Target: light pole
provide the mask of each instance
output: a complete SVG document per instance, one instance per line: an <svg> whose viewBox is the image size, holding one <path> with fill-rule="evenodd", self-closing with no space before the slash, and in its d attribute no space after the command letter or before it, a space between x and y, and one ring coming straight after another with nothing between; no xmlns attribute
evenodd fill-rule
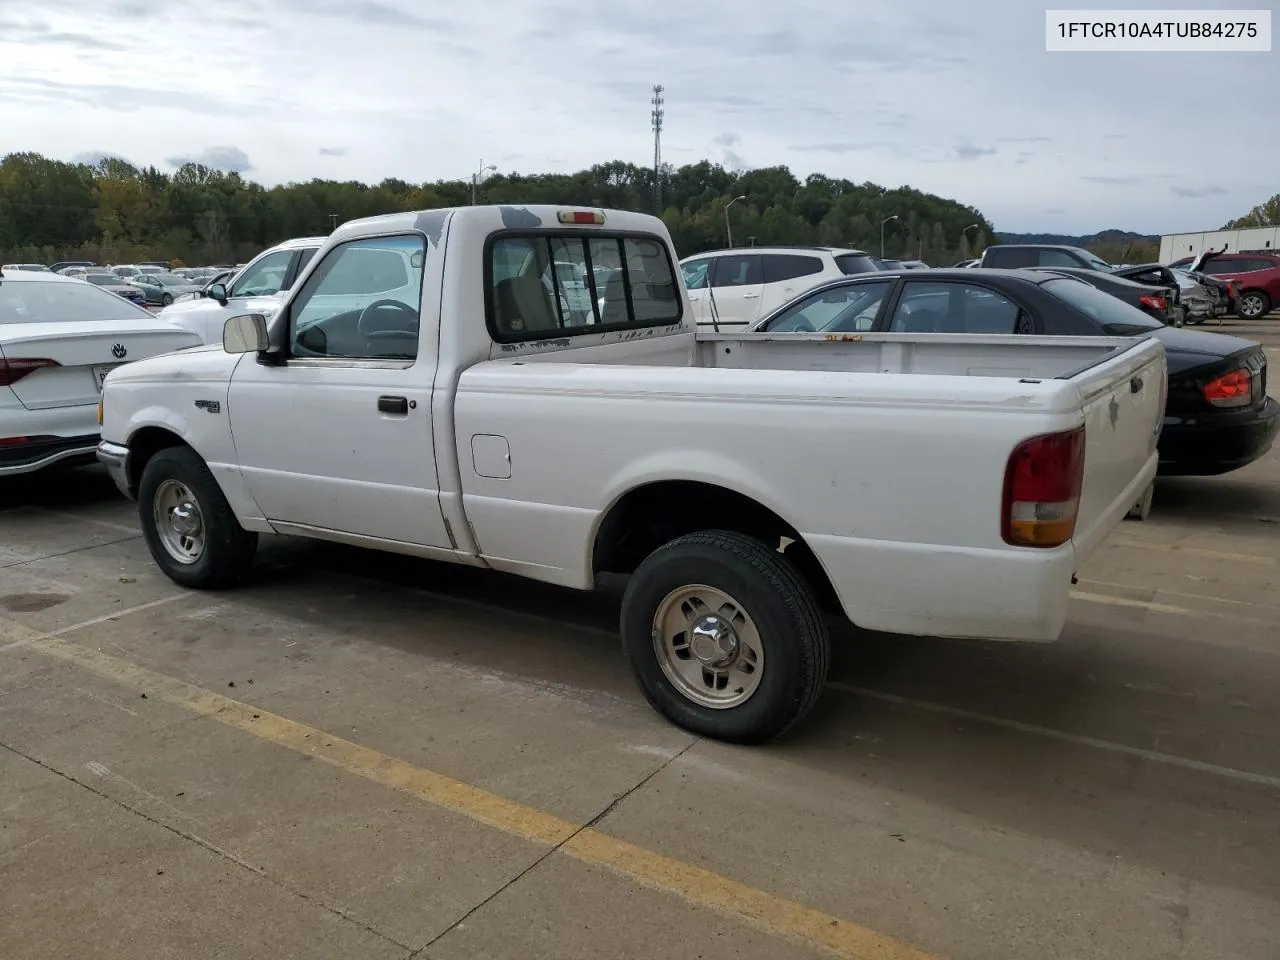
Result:
<svg viewBox="0 0 1280 960"><path fill-rule="evenodd" d="M484 179L486 174L493 172L497 169L495 165L484 165L482 160L481 166L477 173L473 174L471 180L471 205L476 205L477 201L477 188L480 182Z"/></svg>
<svg viewBox="0 0 1280 960"><path fill-rule="evenodd" d="M885 227L888 222L892 221L896 221L900 219L898 215L892 215L881 221L880 228L880 259L884 259L885 251Z"/></svg>
<svg viewBox="0 0 1280 960"><path fill-rule="evenodd" d="M731 225L729 213L731 207L738 202L746 199L745 195L734 198L726 206L724 212L727 240L727 247L733 248Z"/></svg>

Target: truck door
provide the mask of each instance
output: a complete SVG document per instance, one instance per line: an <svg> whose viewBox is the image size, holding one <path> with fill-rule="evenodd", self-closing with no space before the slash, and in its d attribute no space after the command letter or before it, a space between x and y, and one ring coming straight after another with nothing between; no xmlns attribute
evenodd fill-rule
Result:
<svg viewBox="0 0 1280 960"><path fill-rule="evenodd" d="M439 485L434 457L430 401L436 362L438 309L423 304L439 304L440 263L428 261L425 237L417 232L352 240L330 249L287 307L284 358L278 365L262 364L247 356L237 367L230 386L229 409L234 441L245 481L266 518L285 533L290 526L448 549L451 545L439 503Z"/></svg>

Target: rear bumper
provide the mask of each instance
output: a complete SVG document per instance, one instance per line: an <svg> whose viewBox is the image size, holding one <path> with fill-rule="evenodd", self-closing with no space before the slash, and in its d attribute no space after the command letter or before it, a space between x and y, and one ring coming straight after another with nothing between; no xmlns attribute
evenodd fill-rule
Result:
<svg viewBox="0 0 1280 960"><path fill-rule="evenodd" d="M1159 443L1159 473L1163 476L1211 476L1224 474L1246 466L1264 455L1271 449L1280 426L1280 403L1268 397L1262 409L1200 418L1166 417Z"/></svg>
<svg viewBox="0 0 1280 960"><path fill-rule="evenodd" d="M1071 580L1077 566L1076 549L1072 543L1053 549L983 549L802 534L830 577L848 619L862 629L917 636L1044 642L1057 640L1065 625Z"/></svg>
<svg viewBox="0 0 1280 960"><path fill-rule="evenodd" d="M58 465L69 466L93 462L95 450L99 439L97 435L80 436L36 436L21 444L0 444L0 476L11 476L30 473Z"/></svg>
<svg viewBox="0 0 1280 960"><path fill-rule="evenodd" d="M96 445L96 455L98 460L106 469L109 475L123 495L131 499L135 498L137 492L132 489L129 477L129 459L130 453L127 447L107 441L102 441Z"/></svg>

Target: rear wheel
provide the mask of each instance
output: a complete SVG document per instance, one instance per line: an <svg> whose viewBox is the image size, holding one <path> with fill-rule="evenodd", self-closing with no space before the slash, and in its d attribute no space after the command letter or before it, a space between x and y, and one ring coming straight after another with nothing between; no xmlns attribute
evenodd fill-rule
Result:
<svg viewBox="0 0 1280 960"><path fill-rule="evenodd" d="M1265 292L1257 290L1251 290L1241 293L1237 301L1237 315L1243 319L1256 319L1264 316L1271 311L1272 305L1269 297Z"/></svg>
<svg viewBox="0 0 1280 960"><path fill-rule="evenodd" d="M242 578L251 567L258 536L242 528L204 461L189 447L172 447L156 453L144 467L138 490L139 515L144 537L155 562L170 579L183 586L200 589L215 589L229 585Z"/></svg>
<svg viewBox="0 0 1280 960"><path fill-rule="evenodd" d="M172 295L166 292L160 297L160 304L167 307L173 303L174 299Z"/></svg>
<svg viewBox="0 0 1280 960"><path fill-rule="evenodd" d="M729 531L707 531L680 537L653 552L632 575L624 596L621 619L623 645L642 692L659 713L690 732L730 742L755 743L778 737L809 712L822 692L828 670L829 637L815 594L783 555L748 537Z"/></svg>

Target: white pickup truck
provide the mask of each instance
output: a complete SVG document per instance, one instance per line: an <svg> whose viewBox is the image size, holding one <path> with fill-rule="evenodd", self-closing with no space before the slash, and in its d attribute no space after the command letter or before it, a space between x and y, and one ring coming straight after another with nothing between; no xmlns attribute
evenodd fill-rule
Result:
<svg viewBox="0 0 1280 960"><path fill-rule="evenodd" d="M622 641L644 695L668 719L698 734L750 743L779 735L809 710L823 688L830 646L824 611L841 614L860 627L903 634L1047 641L1060 635L1075 569L1121 520L1154 476L1165 385L1164 348L1154 339L915 335L697 335L670 237L656 217L616 211L497 206L396 214L346 223L328 238L270 321L253 314L227 320L223 344L136 362L110 373L103 388L101 459L125 494L137 498L146 541L159 567L181 586L216 589L246 576L260 534L299 535L504 571L587 591L602 573L629 574L621 614ZM577 264L590 287L586 316L569 319L556 285L564 263Z"/></svg>

